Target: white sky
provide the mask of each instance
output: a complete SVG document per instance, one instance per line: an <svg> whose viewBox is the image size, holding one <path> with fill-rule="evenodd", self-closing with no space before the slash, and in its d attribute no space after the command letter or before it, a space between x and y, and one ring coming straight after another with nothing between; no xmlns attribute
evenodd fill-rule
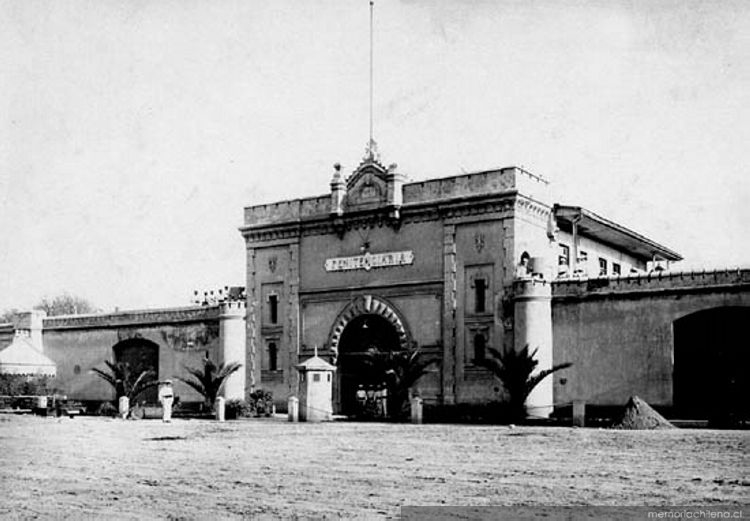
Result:
<svg viewBox="0 0 750 521"><path fill-rule="evenodd" d="M327 192L333 163L340 161L349 173L361 159L368 136L369 13L368 0L308 1L66 1L0 0L0 308L25 307L65 291L82 296L104 309L188 305L193 290L244 283L244 244L239 231L243 206ZM747 265L750 260L748 150L750 142L750 1L733 1L413 1L377 0L375 8L375 134L385 163L395 162L414 180L516 164L552 180L560 203L584 206L667 245L685 256L684 268Z"/></svg>

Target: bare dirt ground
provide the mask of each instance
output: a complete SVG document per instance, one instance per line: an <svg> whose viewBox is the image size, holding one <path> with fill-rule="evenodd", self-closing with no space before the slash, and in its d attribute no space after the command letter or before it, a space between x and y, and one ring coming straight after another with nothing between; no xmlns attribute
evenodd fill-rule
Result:
<svg viewBox="0 0 750 521"><path fill-rule="evenodd" d="M200 519L255 517L282 518L397 518L401 505L684 505L747 504L750 500L749 431L697 430L638 431L490 426L369 424L365 423L291 424L278 419L246 420L224 423L179 419L168 425L158 421L127 421L99 418L52 418L1 416L0 421L0 516L13 518Z"/></svg>

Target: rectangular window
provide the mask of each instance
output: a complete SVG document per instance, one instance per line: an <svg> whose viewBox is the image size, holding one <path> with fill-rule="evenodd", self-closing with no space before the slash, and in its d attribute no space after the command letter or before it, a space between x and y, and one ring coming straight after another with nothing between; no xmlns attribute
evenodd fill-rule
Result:
<svg viewBox="0 0 750 521"><path fill-rule="evenodd" d="M561 244L559 246L559 251L558 266L569 266L570 262L570 249L567 245Z"/></svg>
<svg viewBox="0 0 750 521"><path fill-rule="evenodd" d="M313 381L315 382L319 382L320 380L320 374L318 373L314 373L313 376Z"/></svg>
<svg viewBox="0 0 750 521"><path fill-rule="evenodd" d="M278 355L277 344L274 342L269 342L268 347L268 369L272 371L276 371L278 367Z"/></svg>
<svg viewBox="0 0 750 521"><path fill-rule="evenodd" d="M488 265L465 266L463 289L463 313L467 315L483 315L492 311L493 282L492 281L494 266Z"/></svg>
<svg viewBox="0 0 750 521"><path fill-rule="evenodd" d="M274 294L268 295L269 313L269 320L271 324L278 324L278 295Z"/></svg>
<svg viewBox="0 0 750 521"><path fill-rule="evenodd" d="M618 275L618 277L621 273L621 265L617 263L613 263L612 266L612 271L614 275Z"/></svg>
<svg viewBox="0 0 750 521"><path fill-rule="evenodd" d="M486 297L486 292L487 280L479 278L475 280L475 313L484 313L486 309L485 303Z"/></svg>
<svg viewBox="0 0 750 521"><path fill-rule="evenodd" d="M478 333L473 336L474 360L475 363L485 359L486 355L486 339L484 333Z"/></svg>
<svg viewBox="0 0 750 521"><path fill-rule="evenodd" d="M608 264L607 260L603 258L599 258L598 260L599 264L599 275L602 276L606 276L608 272Z"/></svg>

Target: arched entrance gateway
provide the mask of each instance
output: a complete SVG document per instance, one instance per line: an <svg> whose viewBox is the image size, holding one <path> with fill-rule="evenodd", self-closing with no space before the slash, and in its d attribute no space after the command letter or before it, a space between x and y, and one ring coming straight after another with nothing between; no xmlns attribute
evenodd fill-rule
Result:
<svg viewBox="0 0 750 521"><path fill-rule="evenodd" d="M730 424L742 420L750 419L750 375L750 358L749 341L750 307L722 307L696 312L674 321L674 351L673 402L675 415L682 418L707 419L718 424L725 423Z"/></svg>
<svg viewBox="0 0 750 521"><path fill-rule="evenodd" d="M369 388L381 387L384 379L382 368L378 367L378 356L389 352L407 350L411 344L404 320L391 304L381 298L369 295L365 295L348 304L338 317L332 329L329 343L333 350L338 352L337 361L337 370L334 388L334 411L338 414L353 416L358 410L357 393L360 387Z"/></svg>
<svg viewBox="0 0 750 521"><path fill-rule="evenodd" d="M142 371L150 370L154 372L154 378L158 380L159 372L159 346L155 343L142 338L131 338L117 343L113 348L115 363L127 363L132 374L139 375ZM145 391L138 398L149 403L156 403L157 399L157 392L156 387Z"/></svg>

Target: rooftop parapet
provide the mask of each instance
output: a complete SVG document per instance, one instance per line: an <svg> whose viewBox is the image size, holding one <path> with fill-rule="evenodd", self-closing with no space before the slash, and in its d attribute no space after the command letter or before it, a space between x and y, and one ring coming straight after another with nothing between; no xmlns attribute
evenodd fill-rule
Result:
<svg viewBox="0 0 750 521"><path fill-rule="evenodd" d="M500 169L470 173L455 176L403 184L403 207L482 195L515 191L549 205L547 193L549 182L543 178L517 167L509 167ZM259 226L292 222L312 218L328 217L331 212L331 195L327 194L319 196L246 207L244 213L245 226Z"/></svg>
<svg viewBox="0 0 750 521"><path fill-rule="evenodd" d="M244 317L246 314L246 301L226 301L218 304L219 308L219 317L227 317L231 316L236 317Z"/></svg>
<svg viewBox="0 0 750 521"><path fill-rule="evenodd" d="M219 305L209 305L207 306L197 306L139 310L129 310L110 313L79 315L71 315L48 317L44 319L44 330L97 328L116 327L131 325L160 324L172 322L195 322L218 319L219 313Z"/></svg>
<svg viewBox="0 0 750 521"><path fill-rule="evenodd" d="M554 299L575 298L580 298L618 294L670 291L687 291L705 288L738 288L750 286L750 269L667 272L663 271L616 277L604 277L580 279L555 280L552 284L552 293Z"/></svg>

